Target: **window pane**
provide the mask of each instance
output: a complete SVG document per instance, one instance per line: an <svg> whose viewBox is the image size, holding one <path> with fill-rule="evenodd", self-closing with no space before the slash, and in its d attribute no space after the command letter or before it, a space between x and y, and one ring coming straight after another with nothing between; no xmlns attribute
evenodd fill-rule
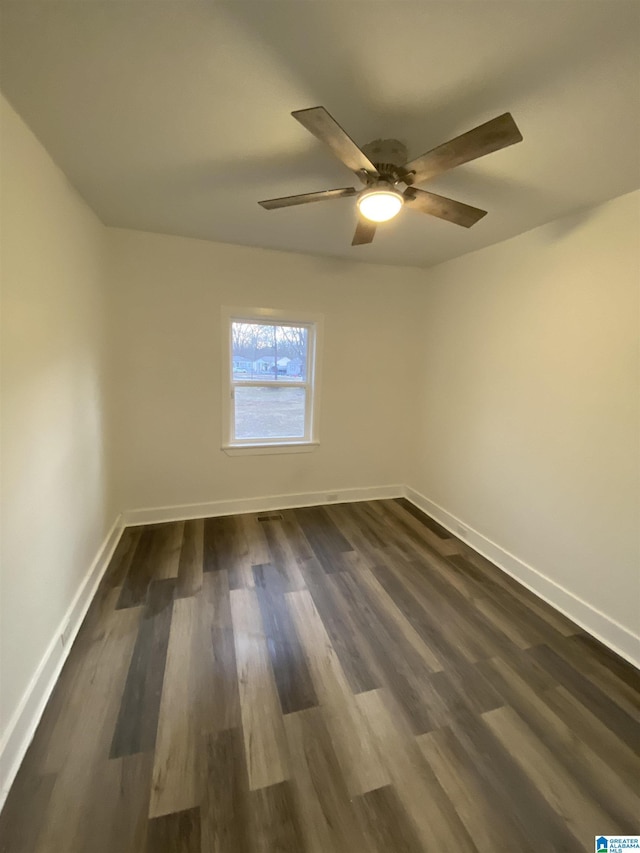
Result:
<svg viewBox="0 0 640 853"><path fill-rule="evenodd" d="M304 438L305 426L305 389L299 387L235 386L235 439L295 438Z"/></svg>
<svg viewBox="0 0 640 853"><path fill-rule="evenodd" d="M302 326L291 326L233 321L232 326L232 375L234 380L250 379L306 381L307 363L308 329Z"/></svg>

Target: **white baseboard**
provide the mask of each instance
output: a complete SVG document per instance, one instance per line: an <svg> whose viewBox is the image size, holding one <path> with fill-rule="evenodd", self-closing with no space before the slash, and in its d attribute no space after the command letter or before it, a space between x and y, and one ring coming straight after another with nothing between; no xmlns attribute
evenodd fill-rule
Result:
<svg viewBox="0 0 640 853"><path fill-rule="evenodd" d="M110 561L124 528L119 516L107 534L63 619L42 658L0 742L0 811L34 734L46 705L58 679L63 666L104 573Z"/></svg>
<svg viewBox="0 0 640 853"><path fill-rule="evenodd" d="M239 514L272 511L290 508L337 503L384 499L389 499L404 496L406 487L399 485L352 488L252 498L130 510L123 512L121 518L125 527L171 521Z"/></svg>
<svg viewBox="0 0 640 853"><path fill-rule="evenodd" d="M449 512L410 487L405 487L405 497L448 530L558 611L562 613L612 650L635 666L640 668L640 637L629 630L593 606L483 535Z"/></svg>

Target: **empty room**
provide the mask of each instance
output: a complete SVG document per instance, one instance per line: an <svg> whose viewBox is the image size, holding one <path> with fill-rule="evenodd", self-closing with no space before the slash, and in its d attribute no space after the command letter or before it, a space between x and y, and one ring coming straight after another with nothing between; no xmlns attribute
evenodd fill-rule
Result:
<svg viewBox="0 0 640 853"><path fill-rule="evenodd" d="M1 552L0 577L0 853L611 853L640 847L640 2L621 0L0 0Z"/></svg>

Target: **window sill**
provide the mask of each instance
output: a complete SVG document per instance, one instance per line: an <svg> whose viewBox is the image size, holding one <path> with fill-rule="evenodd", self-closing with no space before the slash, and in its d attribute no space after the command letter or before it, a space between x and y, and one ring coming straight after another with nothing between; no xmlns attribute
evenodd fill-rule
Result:
<svg viewBox="0 0 640 853"><path fill-rule="evenodd" d="M310 442L272 443L238 445L223 445L221 449L229 456L278 454L293 453L302 453L314 451L319 445L318 441Z"/></svg>

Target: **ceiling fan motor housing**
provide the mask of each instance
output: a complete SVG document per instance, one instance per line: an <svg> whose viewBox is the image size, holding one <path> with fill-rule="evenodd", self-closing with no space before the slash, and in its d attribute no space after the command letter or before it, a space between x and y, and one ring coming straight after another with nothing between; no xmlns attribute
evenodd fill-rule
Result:
<svg viewBox="0 0 640 853"><path fill-rule="evenodd" d="M407 161L407 148L403 143L395 139L377 139L363 146L362 150L374 165L382 178L394 182L401 180L405 171L401 168Z"/></svg>

